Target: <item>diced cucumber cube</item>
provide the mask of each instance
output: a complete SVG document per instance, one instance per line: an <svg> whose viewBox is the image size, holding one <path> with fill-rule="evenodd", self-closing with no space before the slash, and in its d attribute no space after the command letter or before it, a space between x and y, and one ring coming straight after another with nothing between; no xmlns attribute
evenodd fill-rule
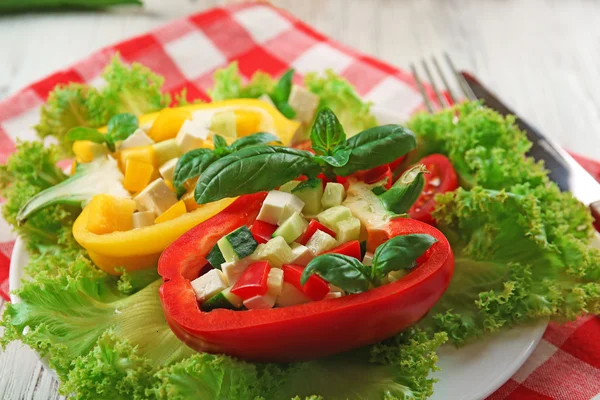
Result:
<svg viewBox="0 0 600 400"><path fill-rule="evenodd" d="M342 294L342 295L345 294L345 291L342 289L332 284L329 284L330 292L338 292Z"/></svg>
<svg viewBox="0 0 600 400"><path fill-rule="evenodd" d="M337 245L336 239L321 230L317 230L309 240L306 245L306 246L311 252L315 256L333 248Z"/></svg>
<svg viewBox="0 0 600 400"><path fill-rule="evenodd" d="M343 293L337 292L329 292L325 297L325 299L330 299L339 298L343 296Z"/></svg>
<svg viewBox="0 0 600 400"><path fill-rule="evenodd" d="M336 206L323 211L316 218L323 224L329 228L337 232L337 226L340 221L349 219L353 217L352 213L349 208L342 206Z"/></svg>
<svg viewBox="0 0 600 400"><path fill-rule="evenodd" d="M200 302L204 302L205 300L210 298L228 287L225 275L219 270L213 269L193 281L192 280L191 284L197 298Z"/></svg>
<svg viewBox="0 0 600 400"><path fill-rule="evenodd" d="M253 253L258 245L251 232L246 226L242 226L220 239L217 244L226 262L232 262L243 258Z"/></svg>
<svg viewBox="0 0 600 400"><path fill-rule="evenodd" d="M282 290L283 284L283 277L284 279L283 269L273 268L269 271L267 282L268 291L267 289L267 294L275 297L279 296Z"/></svg>
<svg viewBox="0 0 600 400"><path fill-rule="evenodd" d="M220 308L233 310L241 308L243 304L241 298L230 292L231 288L232 287L228 287L216 295L211 297L207 300L201 304L200 309L205 312Z"/></svg>
<svg viewBox="0 0 600 400"><path fill-rule="evenodd" d="M344 186L340 183L328 182L326 185L323 195L321 199L321 204L325 209L341 205L345 198L346 194Z"/></svg>
<svg viewBox="0 0 600 400"><path fill-rule="evenodd" d="M366 253L363 258L362 264L366 266L372 266L372 265L374 254L370 252L366 252Z"/></svg>
<svg viewBox="0 0 600 400"><path fill-rule="evenodd" d="M221 264L220 268L227 278L228 284L233 286L250 264L254 262L250 257L247 257L233 262L225 262Z"/></svg>
<svg viewBox="0 0 600 400"><path fill-rule="evenodd" d="M270 309L274 307L276 299L273 295L265 294L267 295L253 297L246 300L243 303L246 308L250 310L263 309Z"/></svg>
<svg viewBox="0 0 600 400"><path fill-rule="evenodd" d="M221 269L221 265L226 262L225 258L224 258L222 253L218 246L218 244L215 244L206 257L207 260L213 268Z"/></svg>
<svg viewBox="0 0 600 400"><path fill-rule="evenodd" d="M387 278L390 283L398 280L405 276L408 272L409 271L404 270L400 270L398 271L390 271L392 272L388 273Z"/></svg>
<svg viewBox="0 0 600 400"><path fill-rule="evenodd" d="M281 268L283 264L288 264L292 262L293 258L292 250L283 237L279 236L268 241L267 243L259 245L251 257L254 260L267 260L272 268Z"/></svg>
<svg viewBox="0 0 600 400"><path fill-rule="evenodd" d="M217 245L223 257L226 262L234 262L239 259L236 254L233 248L233 247L229 241L226 236L223 236L217 243Z"/></svg>
<svg viewBox="0 0 600 400"><path fill-rule="evenodd" d="M279 191L284 192L291 193L293 189L297 187L301 182L302 181L292 180L282 185L279 189Z"/></svg>
<svg viewBox="0 0 600 400"><path fill-rule="evenodd" d="M172 159L176 158L182 155L181 149L177 144L175 138L156 143L151 146L153 146L156 159L158 165L162 165L168 161Z"/></svg>
<svg viewBox="0 0 600 400"><path fill-rule="evenodd" d="M323 188L322 181L316 178L312 178L302 182L290 192L302 200L305 204L302 212L306 215L317 215L321 210L321 199L323 195Z"/></svg>
<svg viewBox="0 0 600 400"><path fill-rule="evenodd" d="M360 236L361 225L359 219L352 217L351 218L337 222L336 239L341 243L345 243L352 240L358 240Z"/></svg>
<svg viewBox="0 0 600 400"><path fill-rule="evenodd" d="M276 304L281 307L285 307L290 306L307 303L311 301L305 294L300 291L294 286L288 282L284 282L281 293L276 300Z"/></svg>
<svg viewBox="0 0 600 400"><path fill-rule="evenodd" d="M293 242L304 233L308 226L308 222L298 213L296 212L291 216L278 227L273 234L273 237L277 237L279 236L283 237L288 244Z"/></svg>
<svg viewBox="0 0 600 400"><path fill-rule="evenodd" d="M257 220L266 222L273 225L277 225L283 222L295 212L301 213L304 204L298 197L286 192L278 191L273 190L269 192L264 201L258 216Z"/></svg>
<svg viewBox="0 0 600 400"><path fill-rule="evenodd" d="M292 243L290 247L292 248L292 253L294 254L294 258L292 261L293 264L302 266L306 266L314 257L313 253L306 246L296 243Z"/></svg>

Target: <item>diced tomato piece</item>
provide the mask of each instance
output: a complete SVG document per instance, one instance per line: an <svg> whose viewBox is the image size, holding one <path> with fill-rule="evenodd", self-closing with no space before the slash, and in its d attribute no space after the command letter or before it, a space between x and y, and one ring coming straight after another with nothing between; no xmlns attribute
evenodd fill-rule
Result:
<svg viewBox="0 0 600 400"><path fill-rule="evenodd" d="M316 220L312 219L310 222L305 232L298 241L299 244L305 245L308 241L314 234L317 230L321 230L323 232L328 234L334 238L336 237L336 233L332 230L328 228Z"/></svg>
<svg viewBox="0 0 600 400"><path fill-rule="evenodd" d="M230 292L245 300L257 296L262 296L266 293L268 288L267 283L268 276L271 268L267 261L260 261L250 265L244 272L232 288Z"/></svg>
<svg viewBox="0 0 600 400"><path fill-rule="evenodd" d="M330 291L328 283L323 279L317 275L314 274L310 276L305 285L302 285L300 281L301 276L304 270L304 267L296 265L289 264L282 266L284 274L284 281L289 283L305 294L306 296L315 301L322 300Z"/></svg>
<svg viewBox="0 0 600 400"><path fill-rule="evenodd" d="M357 240L353 240L340 245L330 250L323 253L324 254L332 253L345 255L351 257L353 257L359 260L361 259L361 251L360 242Z"/></svg>
<svg viewBox="0 0 600 400"><path fill-rule="evenodd" d="M251 232L255 240L260 244L265 243L271 239L273 234L278 227L275 225L271 224L261 221L256 220L253 224L251 228Z"/></svg>

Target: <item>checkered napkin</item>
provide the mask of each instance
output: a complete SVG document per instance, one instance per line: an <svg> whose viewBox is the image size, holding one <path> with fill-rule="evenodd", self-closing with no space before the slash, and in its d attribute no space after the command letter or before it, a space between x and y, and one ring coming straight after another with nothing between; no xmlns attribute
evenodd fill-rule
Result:
<svg viewBox="0 0 600 400"><path fill-rule="evenodd" d="M355 85L359 93L379 107L390 110L401 117L406 117L423 105L413 80L409 74L329 39L287 13L269 5L256 3L217 8L173 22L154 31L103 49L67 69L56 73L28 87L0 103L0 163L4 162L13 150L16 139L31 140L37 138L32 127L38 121L40 107L53 87L58 83L77 82L99 83L98 75L117 50L127 62L139 61L166 78L166 90L175 93L186 87L189 97L207 99L206 89L211 86L213 72L233 60L238 60L241 73L248 79L257 68L277 76L293 66L300 75L310 71L319 71L330 68L345 77ZM600 318L588 317L563 326L551 324L538 347L523 367L503 386L488 399L536 399L583 400L600 399ZM9 226L0 219L0 293L6 294L9 259L13 241ZM600 176L600 164L584 160L589 170L594 170Z"/></svg>

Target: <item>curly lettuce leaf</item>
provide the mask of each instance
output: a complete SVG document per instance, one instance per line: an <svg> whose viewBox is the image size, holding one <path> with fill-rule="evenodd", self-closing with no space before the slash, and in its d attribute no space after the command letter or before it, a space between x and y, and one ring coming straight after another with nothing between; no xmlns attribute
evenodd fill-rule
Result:
<svg viewBox="0 0 600 400"><path fill-rule="evenodd" d="M22 206L34 196L44 190L65 180L67 176L56 166L60 152L56 146L45 147L41 142L18 142L16 152L11 155L5 165L0 165L0 195L7 200L2 206L2 215L7 222L12 225L16 233L26 240L28 250L36 253L49 251L55 248L57 244L63 244L69 246L73 243L70 226L78 213L76 208L63 205L53 205L33 215L26 223L19 225L16 219Z"/></svg>
<svg viewBox="0 0 600 400"><path fill-rule="evenodd" d="M164 82L163 77L154 73L148 68L141 64L137 63L133 63L129 65L124 64L117 55L112 59L110 64L103 71L102 76L106 82L106 86L102 90L101 94L104 99L110 116L123 113L130 113L136 115L140 115L160 110L170 104L171 100L169 95L160 91Z"/></svg>
<svg viewBox="0 0 600 400"><path fill-rule="evenodd" d="M438 206L434 214L440 228L449 239L455 254L455 272L448 290L421 324L424 327L446 332L454 343L461 344L500 329L545 318L561 321L574 318L583 313L600 313L600 251L590 246L590 238L586 232L590 222L589 214L584 206L572 199L572 195L547 187L533 189L519 184L509 191L496 191L476 187L469 191L462 189L437 197Z"/></svg>
<svg viewBox="0 0 600 400"><path fill-rule="evenodd" d="M239 98L257 98L264 94L270 93L273 89L275 82L271 76L261 71L255 72L248 83L244 85L242 77L239 72L238 66L237 62L232 62L227 67L217 70L214 75L214 85L212 89L208 90L209 95L212 101L218 101Z"/></svg>
<svg viewBox="0 0 600 400"><path fill-rule="evenodd" d="M72 154L71 143L65 139L65 135L72 128L81 126L93 128L102 126L108 121L110 114L103 96L96 88L88 85L76 83L71 83L63 85L58 85L50 92L46 102L41 108L39 123L34 127L40 138L53 137L58 141L61 151L65 154Z"/></svg>
<svg viewBox="0 0 600 400"><path fill-rule="evenodd" d="M505 117L490 108L484 107L478 102L460 104L434 114L418 113L408 123L408 127L416 133L419 145L418 149L409 156L405 164L409 166L428 154L439 153L448 156L458 175L461 185L468 188L476 186L480 186L490 189L498 189L507 188L515 184L529 184L535 187L547 181L543 164L525 156L530 147L531 143L526 136L515 124L515 116Z"/></svg>
<svg viewBox="0 0 600 400"><path fill-rule="evenodd" d="M326 70L324 74L312 73L306 74L304 78L304 85L312 92L320 97L320 108L328 107L333 110L343 126L346 133L349 137L368 128L375 126L377 122L374 116L371 112L371 103L363 101L349 82L331 70Z"/></svg>

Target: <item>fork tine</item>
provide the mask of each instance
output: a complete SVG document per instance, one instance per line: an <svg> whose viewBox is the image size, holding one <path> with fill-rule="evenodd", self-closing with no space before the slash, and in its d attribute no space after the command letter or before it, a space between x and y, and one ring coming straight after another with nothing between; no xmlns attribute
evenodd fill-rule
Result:
<svg viewBox="0 0 600 400"><path fill-rule="evenodd" d="M444 52L444 57L460 87L462 92L467 99L472 101L477 100L477 96L473 92L462 75L458 72L448 54Z"/></svg>
<svg viewBox="0 0 600 400"><path fill-rule="evenodd" d="M433 90L438 103L441 107L445 107L447 106L447 102L443 95L438 89L435 81L426 61L424 58L421 62L427 78Z"/></svg>
<svg viewBox="0 0 600 400"><path fill-rule="evenodd" d="M452 88L449 84L443 71L440 65L435 57L432 57L432 60L437 72L441 79L449 97L443 96L445 100L448 107L456 103L458 99L454 93Z"/></svg>
<svg viewBox="0 0 600 400"><path fill-rule="evenodd" d="M411 64L410 66L412 74L414 78L417 85L419 91L424 101L425 105L427 109L430 113L434 113L434 108L432 103L427 95L421 79L420 78L414 65L415 64Z"/></svg>

